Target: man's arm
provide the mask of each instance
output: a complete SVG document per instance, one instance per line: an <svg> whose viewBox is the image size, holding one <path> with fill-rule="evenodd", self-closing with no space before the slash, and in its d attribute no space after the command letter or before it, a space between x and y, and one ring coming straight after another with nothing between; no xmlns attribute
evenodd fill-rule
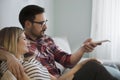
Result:
<svg viewBox="0 0 120 80"><path fill-rule="evenodd" d="M71 64L76 65L74 64L78 64L77 63L82 57L85 52L92 52L96 46L102 44L100 43L98 44L94 42L92 42L92 39L87 39L84 43L82 47L81 45L81 49L80 47L76 52L72 54L70 60L71 60Z"/></svg>
<svg viewBox="0 0 120 80"><path fill-rule="evenodd" d="M19 79L24 75L22 74L24 71L23 67L19 61L15 56L8 52L4 50L0 49L0 60L4 60L7 61L7 65L9 70L15 75L17 79Z"/></svg>

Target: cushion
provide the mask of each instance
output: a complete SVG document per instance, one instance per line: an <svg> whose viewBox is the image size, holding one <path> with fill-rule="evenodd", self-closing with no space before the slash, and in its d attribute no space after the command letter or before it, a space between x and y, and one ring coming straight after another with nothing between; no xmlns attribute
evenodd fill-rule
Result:
<svg viewBox="0 0 120 80"><path fill-rule="evenodd" d="M54 37L53 39L56 45L60 47L59 48L69 53L70 55L71 53L71 51L69 43L66 37Z"/></svg>
<svg viewBox="0 0 120 80"><path fill-rule="evenodd" d="M54 37L53 39L56 45L60 47L59 48L66 52L68 52L70 55L71 51L70 46L68 41L66 37ZM65 70L65 69L62 65L57 62L56 61L56 65L60 70L62 74Z"/></svg>
<svg viewBox="0 0 120 80"><path fill-rule="evenodd" d="M1 80L17 80L13 74L8 70L7 70L2 77Z"/></svg>

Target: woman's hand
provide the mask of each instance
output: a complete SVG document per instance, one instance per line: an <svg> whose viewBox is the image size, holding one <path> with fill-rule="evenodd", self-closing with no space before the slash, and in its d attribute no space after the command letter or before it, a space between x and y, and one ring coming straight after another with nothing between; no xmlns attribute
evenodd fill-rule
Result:
<svg viewBox="0 0 120 80"><path fill-rule="evenodd" d="M51 80L56 80L58 79L54 76L50 74L50 76Z"/></svg>

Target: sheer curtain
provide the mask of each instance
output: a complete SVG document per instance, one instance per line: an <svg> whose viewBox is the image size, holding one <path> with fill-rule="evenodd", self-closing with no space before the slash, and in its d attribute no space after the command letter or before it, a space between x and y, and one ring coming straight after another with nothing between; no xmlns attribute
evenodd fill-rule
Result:
<svg viewBox="0 0 120 80"><path fill-rule="evenodd" d="M111 41L112 42L108 42L104 43L100 46L96 48L94 52L89 56L95 57L101 59L106 59L114 61L119 61L120 59L120 0L93 0L92 15L92 23L91 32L91 36L93 39L94 40L99 41L97 40L102 40L107 39Z"/></svg>

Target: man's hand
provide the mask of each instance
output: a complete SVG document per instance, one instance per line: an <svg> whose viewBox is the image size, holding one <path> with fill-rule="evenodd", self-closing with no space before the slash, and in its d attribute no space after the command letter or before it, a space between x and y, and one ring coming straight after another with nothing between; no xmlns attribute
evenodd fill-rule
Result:
<svg viewBox="0 0 120 80"><path fill-rule="evenodd" d="M102 43L97 44L99 43L97 43L92 41L92 39L87 39L83 44L82 48L84 51L85 52L92 52L97 45L101 45Z"/></svg>
<svg viewBox="0 0 120 80"><path fill-rule="evenodd" d="M18 59L13 55L11 55L11 57L10 55L8 59L7 57L7 65L9 70L14 74L17 79L17 80L21 80L22 75L23 77L24 70L22 65Z"/></svg>

